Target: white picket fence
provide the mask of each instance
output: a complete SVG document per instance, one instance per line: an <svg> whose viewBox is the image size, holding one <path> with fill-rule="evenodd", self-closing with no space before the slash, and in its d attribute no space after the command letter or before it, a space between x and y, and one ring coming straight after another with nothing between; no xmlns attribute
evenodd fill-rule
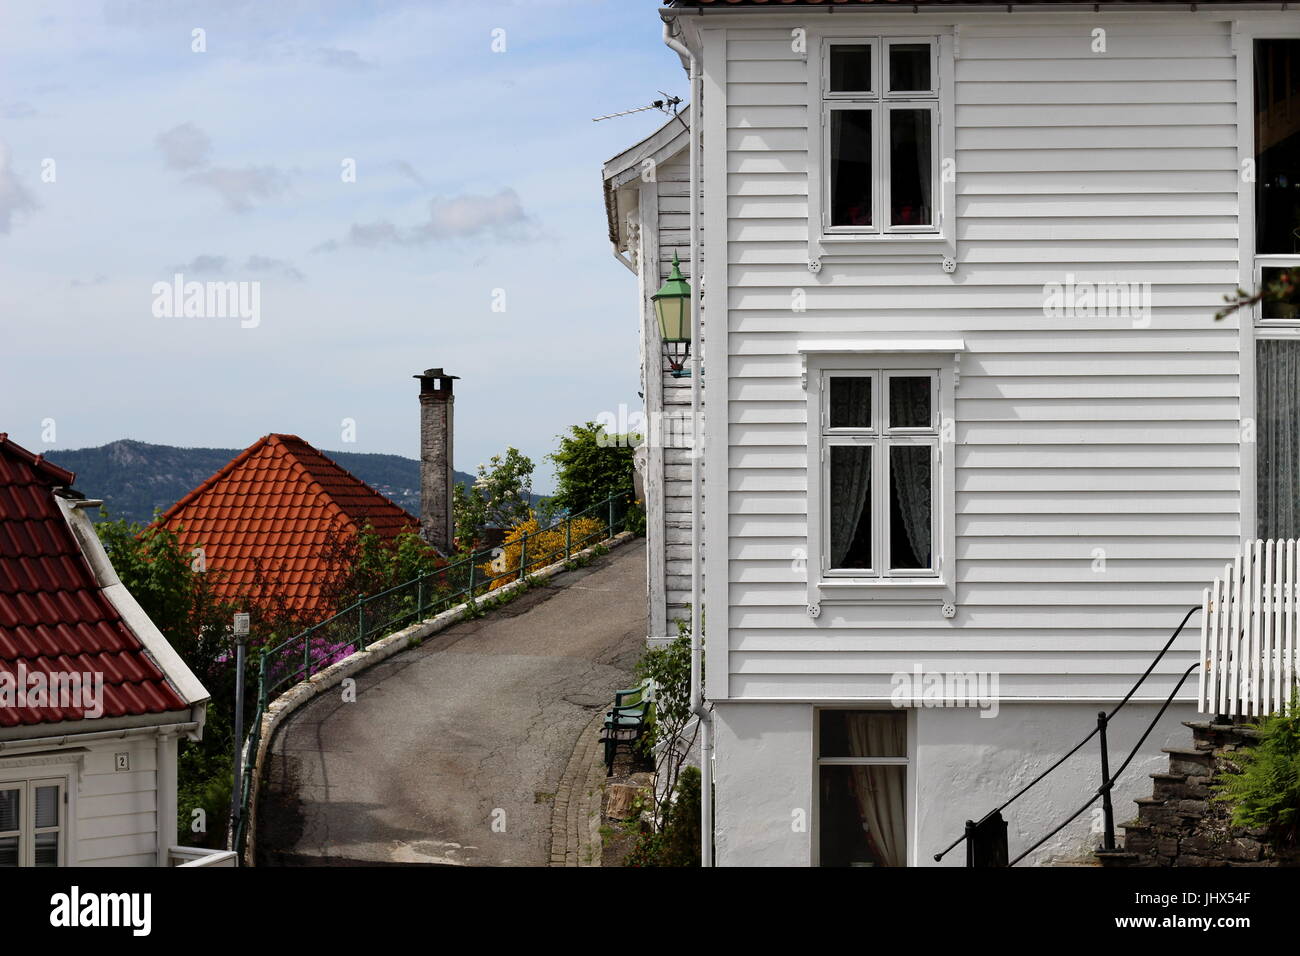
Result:
<svg viewBox="0 0 1300 956"><path fill-rule="evenodd" d="M1203 714L1235 716L1261 716L1278 711L1287 705L1296 689L1297 642L1300 638L1300 596L1298 592L1297 541L1293 539L1248 542L1243 550L1203 594L1199 709Z"/></svg>

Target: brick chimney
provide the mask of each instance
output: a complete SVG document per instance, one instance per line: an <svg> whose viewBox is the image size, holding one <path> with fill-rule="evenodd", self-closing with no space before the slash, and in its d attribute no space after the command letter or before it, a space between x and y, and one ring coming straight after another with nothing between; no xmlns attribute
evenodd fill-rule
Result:
<svg viewBox="0 0 1300 956"><path fill-rule="evenodd" d="M440 368L434 368L412 377L420 379L421 535L424 540L444 554L451 554L454 549L453 539L455 531L452 514L454 397L453 383L457 376L448 375Z"/></svg>

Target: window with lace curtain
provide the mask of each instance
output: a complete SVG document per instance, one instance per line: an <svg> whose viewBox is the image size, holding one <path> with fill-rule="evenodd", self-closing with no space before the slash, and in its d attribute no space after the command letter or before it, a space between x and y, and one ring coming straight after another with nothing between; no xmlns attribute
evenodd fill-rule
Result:
<svg viewBox="0 0 1300 956"><path fill-rule="evenodd" d="M954 504L951 445L955 427L956 356L963 344L956 342L920 343L890 352L819 350L813 343L804 354L809 405L808 556L809 613L818 617L822 601L873 599L945 603L952 601Z"/></svg>
<svg viewBox="0 0 1300 956"><path fill-rule="evenodd" d="M823 380L822 460L825 495L822 556L824 573L833 576L866 577L926 577L935 576L935 531L939 425L937 405L938 369L826 370Z"/></svg>

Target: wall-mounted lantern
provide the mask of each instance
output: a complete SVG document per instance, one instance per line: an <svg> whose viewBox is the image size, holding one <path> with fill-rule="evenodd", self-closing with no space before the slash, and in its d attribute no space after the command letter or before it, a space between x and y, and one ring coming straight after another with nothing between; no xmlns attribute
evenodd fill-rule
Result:
<svg viewBox="0 0 1300 956"><path fill-rule="evenodd" d="M662 346L668 369L674 377L690 377L690 370L683 367L689 355L691 340L691 287L681 274L678 257L675 253L670 276L658 292L652 296L660 327Z"/></svg>

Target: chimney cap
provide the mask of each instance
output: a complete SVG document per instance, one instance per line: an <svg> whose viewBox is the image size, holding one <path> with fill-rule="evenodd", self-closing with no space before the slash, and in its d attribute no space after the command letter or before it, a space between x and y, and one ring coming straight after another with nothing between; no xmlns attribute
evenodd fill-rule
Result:
<svg viewBox="0 0 1300 956"><path fill-rule="evenodd" d="M442 368L432 368L426 370L422 373L414 375L413 377L422 379L429 378L459 379L459 376L446 374Z"/></svg>

